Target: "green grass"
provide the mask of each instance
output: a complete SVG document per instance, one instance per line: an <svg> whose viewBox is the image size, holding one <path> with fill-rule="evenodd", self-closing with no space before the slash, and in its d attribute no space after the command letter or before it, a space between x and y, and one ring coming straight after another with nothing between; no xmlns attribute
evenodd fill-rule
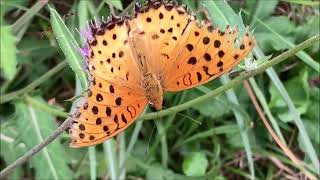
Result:
<svg viewBox="0 0 320 180"><path fill-rule="evenodd" d="M250 25L258 44L253 53L257 63L257 69L248 72L244 71L234 78L226 76L200 87L179 93L164 95L167 103L164 109L156 113L147 109L135 123L122 134L98 146L79 149L69 149L69 138L66 133L59 136L56 140L26 162L25 166L18 166L8 175L8 179L34 178L39 179L94 179L107 177L111 179L233 179L238 178L255 179L276 179L285 178L289 175L299 178L297 174L301 172L310 177L320 177L319 158L320 135L319 130L320 119L319 42L319 3L314 1L287 0L283 1L277 0L268 1L256 0L245 0L243 5L236 1L206 1L180 0L195 11L201 8L206 8L214 25L223 28L228 24L232 26L237 25L242 33L245 29L245 25ZM76 29L82 29L90 19L108 16L112 12L119 14L130 13L134 5L127 0L103 1L69 1L61 5L55 1L40 1L33 4L28 1L19 1L1 2L1 50L0 139L1 170L3 169L49 136L77 105L79 96L85 92L88 86L88 75L83 69L83 59L76 49L84 44ZM266 129L254 107L246 90L242 85L243 80L248 80L272 128L280 140L302 163L292 162L292 156L278 146ZM291 170L294 174L285 171L275 163L274 158Z"/></svg>

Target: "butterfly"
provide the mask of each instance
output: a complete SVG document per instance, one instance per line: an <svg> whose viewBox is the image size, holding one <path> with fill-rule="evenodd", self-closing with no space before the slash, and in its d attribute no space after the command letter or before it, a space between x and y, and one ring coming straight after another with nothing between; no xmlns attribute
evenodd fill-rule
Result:
<svg viewBox="0 0 320 180"><path fill-rule="evenodd" d="M88 65L88 70L92 81L87 95L84 102L74 115L70 133L72 139L70 146L76 148L99 144L111 138L124 130L134 122L150 103L157 110L162 109L163 96L165 92L176 92L192 88L203 84L229 71L246 57L255 45L255 40L247 31L238 46L234 45L237 39L239 29L227 27L225 32L213 27L210 22L205 20L200 22L183 6L164 2L160 0L149 0L144 8L136 4L133 16L116 17L112 16L106 21L99 23L93 22L84 34L87 39L87 44L81 49Z"/></svg>

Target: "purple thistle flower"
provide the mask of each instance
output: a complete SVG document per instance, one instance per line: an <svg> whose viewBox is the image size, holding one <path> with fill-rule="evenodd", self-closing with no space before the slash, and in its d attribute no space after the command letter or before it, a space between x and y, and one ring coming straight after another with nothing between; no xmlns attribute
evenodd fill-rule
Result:
<svg viewBox="0 0 320 180"><path fill-rule="evenodd" d="M86 42L90 42L93 38L92 31L90 27L88 26L84 28L83 27L80 31L80 34L84 39Z"/></svg>
<svg viewBox="0 0 320 180"><path fill-rule="evenodd" d="M90 50L88 44L86 44L81 48L79 48L79 53L86 59L88 59L90 54Z"/></svg>

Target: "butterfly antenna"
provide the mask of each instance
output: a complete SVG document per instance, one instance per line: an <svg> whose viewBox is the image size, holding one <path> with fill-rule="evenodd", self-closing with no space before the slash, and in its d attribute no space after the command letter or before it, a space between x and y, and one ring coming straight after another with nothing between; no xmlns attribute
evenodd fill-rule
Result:
<svg viewBox="0 0 320 180"><path fill-rule="evenodd" d="M177 112L177 114L193 121L194 121L194 122L199 124L199 125L203 124L201 122L194 119L179 112Z"/></svg>
<svg viewBox="0 0 320 180"><path fill-rule="evenodd" d="M194 119L179 112L176 112L169 109L165 109L167 110L177 114L193 121L194 121L194 122L199 124L199 125L203 124L201 122ZM164 105L163 107L165 107Z"/></svg>
<svg viewBox="0 0 320 180"><path fill-rule="evenodd" d="M90 89L88 89L84 90L83 92L80 92L82 93L78 95L65 100L63 101L73 101L79 98L84 97L86 96L89 90Z"/></svg>
<svg viewBox="0 0 320 180"><path fill-rule="evenodd" d="M77 99L83 97L83 94L79 94L81 95L74 96L68 99L63 100L65 101L71 101L72 102Z"/></svg>
<svg viewBox="0 0 320 180"><path fill-rule="evenodd" d="M145 153L147 156L149 149L149 148L151 141L154 131L156 125L154 122L154 125L152 129L151 134L148 141L147 147Z"/></svg>
<svg viewBox="0 0 320 180"><path fill-rule="evenodd" d="M251 32L253 34L256 29L256 28L255 26Z"/></svg>
<svg viewBox="0 0 320 180"><path fill-rule="evenodd" d="M241 7L238 14L241 19L242 19L242 13L243 9Z"/></svg>

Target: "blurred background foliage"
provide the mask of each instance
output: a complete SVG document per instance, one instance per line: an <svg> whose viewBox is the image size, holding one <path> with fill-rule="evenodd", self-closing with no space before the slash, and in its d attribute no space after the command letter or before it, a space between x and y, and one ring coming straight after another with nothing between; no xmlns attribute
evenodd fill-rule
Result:
<svg viewBox="0 0 320 180"><path fill-rule="evenodd" d="M222 94L182 112L150 121L138 121L121 135L106 143L93 148L69 149L69 138L66 132L22 166L15 169L6 179L136 179L189 179L243 179L255 177L259 179L306 178L297 167L275 143L256 112L246 89L242 86L237 86L232 91L237 101L232 100L230 94ZM108 16L112 10L119 15L124 11L131 14L132 4L131 0L68 0L64 1L56 0L1 0L1 55L0 98L1 146L0 169L4 168L52 133L65 118L72 105L69 99L82 92L72 70L64 61L68 56L65 49L55 41L60 38L53 31L52 17L53 9L57 11L75 39L81 45L81 39L76 29L81 29L87 21L95 17ZM320 109L319 42L304 51L273 67L269 74L264 73L249 80L256 94L260 93L258 99L277 134L297 157L304 161L308 170L316 175L320 173L317 166L320 150ZM259 48L267 55L272 58L315 35L319 35L319 1L305 0L246 0L210 1L180 0L194 11L205 6L216 25L223 25L215 7L221 10L229 20L235 24L244 24L253 29ZM224 84L224 80L215 80L201 87L175 94L166 94L164 107L172 107L202 95ZM261 56L255 51L254 57L262 61ZM298 127L297 123L301 119L302 124ZM273 78L281 80L278 84ZM282 94L289 95L286 100ZM237 118L238 111L243 112ZM306 146L310 140L312 146ZM279 90L283 86L284 92Z"/></svg>

